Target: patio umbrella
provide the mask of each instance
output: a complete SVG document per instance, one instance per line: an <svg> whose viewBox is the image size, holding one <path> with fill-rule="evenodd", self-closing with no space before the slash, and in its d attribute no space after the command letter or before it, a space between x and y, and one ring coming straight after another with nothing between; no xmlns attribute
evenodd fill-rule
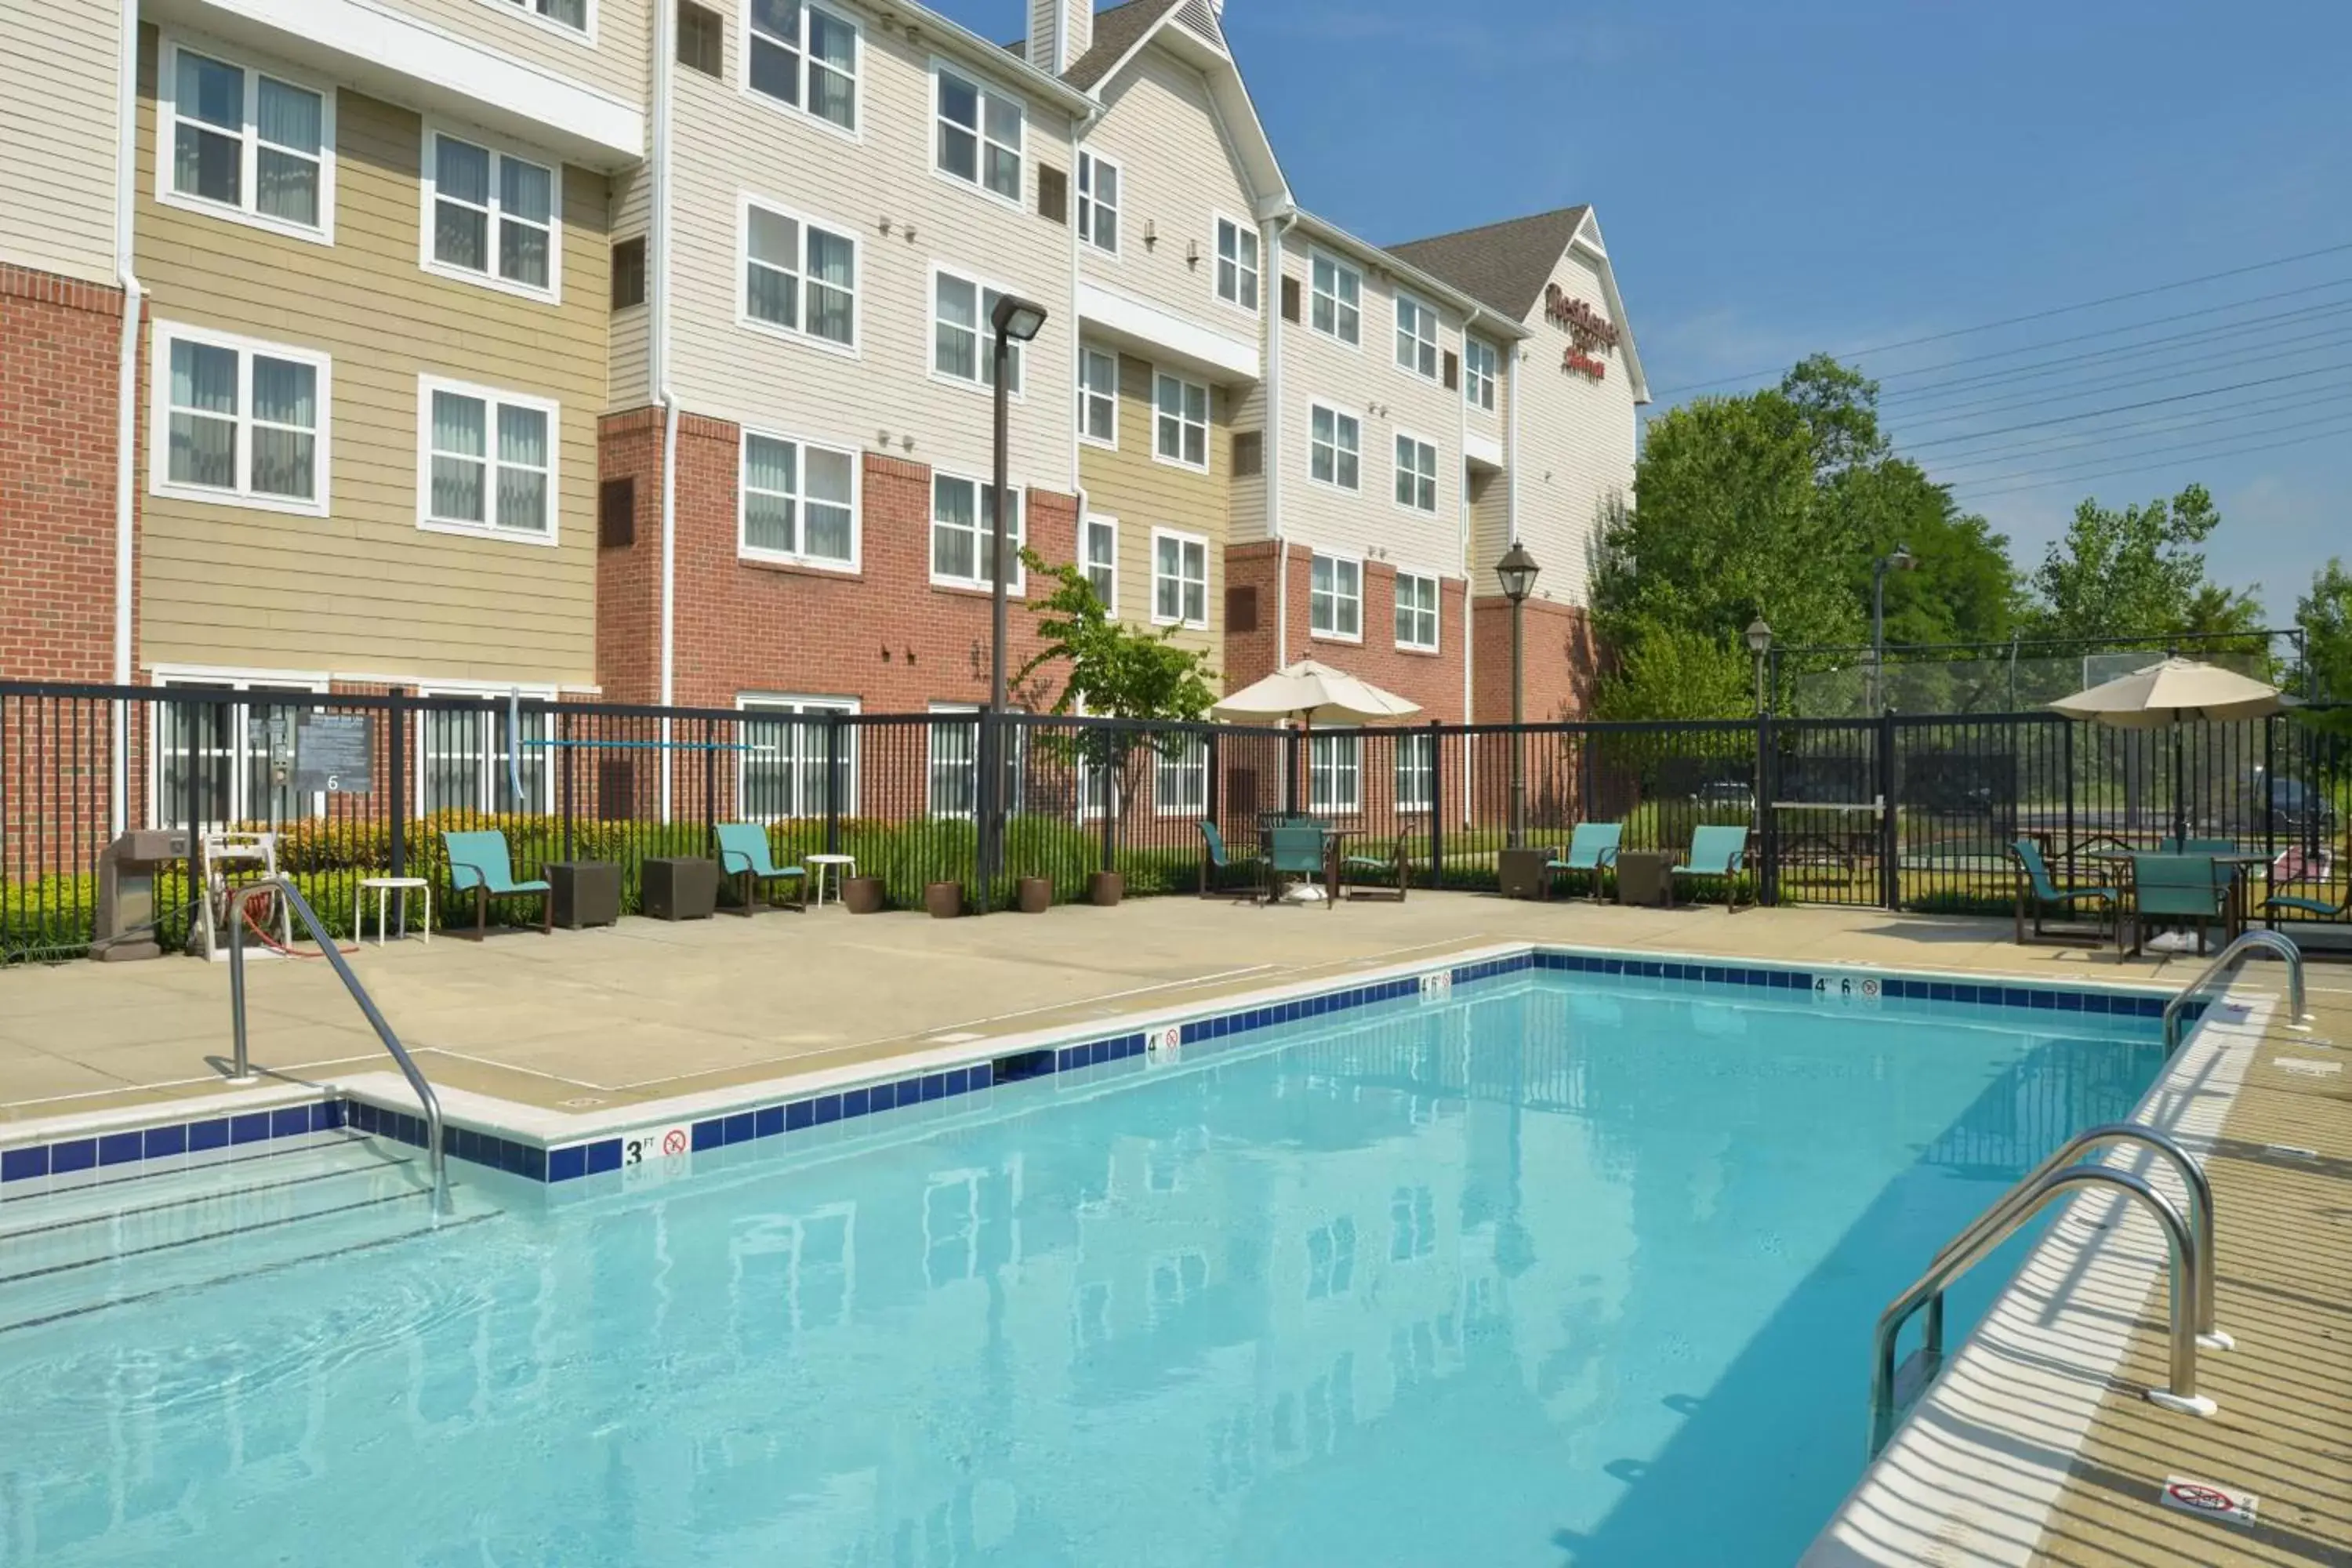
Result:
<svg viewBox="0 0 2352 1568"><path fill-rule="evenodd" d="M1297 718L1302 729L1310 729L1318 720L1328 724L1360 724L1406 717L1420 711L1418 705L1315 659L1301 659L1257 681L1215 704L1211 711L1219 718L1234 721Z"/></svg>
<svg viewBox="0 0 2352 1568"><path fill-rule="evenodd" d="M2181 790L2181 747L2179 726L2189 721L2228 721L2266 717L2293 704L2271 685L2215 666L2179 658L2171 658L2050 704L2063 716L2124 730L2171 729L2175 839L2186 838L2186 805Z"/></svg>

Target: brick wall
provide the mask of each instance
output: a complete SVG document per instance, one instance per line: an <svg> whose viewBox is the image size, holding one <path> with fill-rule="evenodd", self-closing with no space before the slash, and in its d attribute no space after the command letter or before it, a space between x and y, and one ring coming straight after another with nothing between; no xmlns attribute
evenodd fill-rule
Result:
<svg viewBox="0 0 2352 1568"><path fill-rule="evenodd" d="M1293 662L1310 657L1419 704L1417 721L1463 722L1466 582L1441 578L1439 649L1435 654L1400 648L1395 642L1395 568L1382 562L1366 561L1363 567L1360 643L1315 637L1310 631L1311 551L1293 544L1287 559L1287 658ZM1286 613L1279 583L1280 543L1262 542L1236 546L1226 552L1227 588L1255 592L1255 632L1234 631L1229 615L1223 672L1227 691L1236 690L1274 671L1280 655L1275 626Z"/></svg>
<svg viewBox="0 0 2352 1568"><path fill-rule="evenodd" d="M599 486L625 480L633 486L633 541L627 547L599 547L596 588L595 671L603 697L611 702L646 704L659 700L660 525L661 519L663 409L653 405L604 417L599 427Z"/></svg>
<svg viewBox="0 0 2352 1568"><path fill-rule="evenodd" d="M1529 723L1581 719L1589 714L1597 668L1597 649L1587 612L1579 607L1531 598L1526 605L1524 715ZM1509 722L1511 710L1510 674L1510 604L1501 596L1481 596L1474 605L1475 722Z"/></svg>

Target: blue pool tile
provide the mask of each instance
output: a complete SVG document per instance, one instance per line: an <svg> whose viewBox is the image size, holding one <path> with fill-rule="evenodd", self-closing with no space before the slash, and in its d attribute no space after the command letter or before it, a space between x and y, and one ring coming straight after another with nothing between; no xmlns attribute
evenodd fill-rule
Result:
<svg viewBox="0 0 2352 1568"><path fill-rule="evenodd" d="M521 1163L518 1173L531 1181L544 1184L551 1180L551 1159L549 1151L536 1145L526 1145L521 1147Z"/></svg>
<svg viewBox="0 0 2352 1568"><path fill-rule="evenodd" d="M724 1142L724 1125L721 1121L715 1119L693 1123L690 1147L696 1152L722 1147Z"/></svg>
<svg viewBox="0 0 2352 1568"><path fill-rule="evenodd" d="M950 1097L960 1096L968 1092L970 1085L969 1070L961 1068L949 1070L945 1075L945 1093Z"/></svg>
<svg viewBox="0 0 2352 1568"><path fill-rule="evenodd" d="M899 1103L898 1086L894 1082L869 1086L867 1089L868 1113L877 1113L890 1110Z"/></svg>
<svg viewBox="0 0 2352 1568"><path fill-rule="evenodd" d="M355 1130L365 1132L373 1132L376 1125L374 1108L365 1102L351 1101L349 1108L348 1118L349 1125Z"/></svg>
<svg viewBox="0 0 2352 1568"><path fill-rule="evenodd" d="M621 1164L622 1142L616 1138L603 1141L588 1145L586 1168L589 1174L598 1174L618 1170Z"/></svg>
<svg viewBox="0 0 2352 1568"><path fill-rule="evenodd" d="M265 1111L235 1116L231 1120L231 1142L238 1145L264 1140L270 1136L270 1117Z"/></svg>
<svg viewBox="0 0 2352 1568"><path fill-rule="evenodd" d="M813 1125L814 1118L814 1100L803 1100L788 1103L786 1107L785 1125L788 1131L801 1130Z"/></svg>
<svg viewBox="0 0 2352 1568"><path fill-rule="evenodd" d="M977 1090L993 1087L993 1066L989 1063L979 1063L969 1068L969 1082L971 1089Z"/></svg>
<svg viewBox="0 0 2352 1568"><path fill-rule="evenodd" d="M348 1103L341 1099L323 1102L314 1109L313 1129L340 1130L344 1126L347 1119Z"/></svg>
<svg viewBox="0 0 2352 1568"><path fill-rule="evenodd" d="M2047 991L2036 991L2031 993L2032 1001L2031 1005L2037 1010L2055 1010L2056 1001L2054 994Z"/></svg>
<svg viewBox="0 0 2352 1568"><path fill-rule="evenodd" d="M471 1128L458 1126L448 1128L446 1151L451 1157L472 1163L491 1163L481 1160L480 1146L483 1136Z"/></svg>
<svg viewBox="0 0 2352 1568"><path fill-rule="evenodd" d="M906 1108L918 1104L925 1098L922 1091L922 1078L911 1077L898 1081L895 1087L895 1103L898 1108Z"/></svg>
<svg viewBox="0 0 2352 1568"><path fill-rule="evenodd" d="M2083 993L2068 992L2059 994L2058 1002L2059 1010L2069 1012L2082 1012L2086 1010L2087 998Z"/></svg>
<svg viewBox="0 0 2352 1568"><path fill-rule="evenodd" d="M62 1174L90 1168L97 1163L97 1143L93 1139L79 1139L57 1143L50 1147L50 1171L52 1174Z"/></svg>
<svg viewBox="0 0 2352 1568"><path fill-rule="evenodd" d="M510 1174L528 1175L531 1169L530 1155L540 1154L540 1179L543 1180L544 1162L543 1151L509 1140L491 1140L497 1146L497 1167Z"/></svg>
<svg viewBox="0 0 2352 1568"><path fill-rule="evenodd" d="M142 1158L143 1139L141 1133L135 1131L104 1135L98 1140L98 1157L100 1164L108 1166L137 1161Z"/></svg>
<svg viewBox="0 0 2352 1568"><path fill-rule="evenodd" d="M864 1117L873 1109L871 1089L866 1087L843 1092L842 1098L842 1113L845 1120Z"/></svg>
<svg viewBox="0 0 2352 1568"><path fill-rule="evenodd" d="M1057 1054L1057 1068L1062 1071L1070 1071L1087 1063L1087 1047L1079 1046L1062 1048Z"/></svg>
<svg viewBox="0 0 2352 1568"><path fill-rule="evenodd" d="M1956 984L1952 988L1954 1001L1973 1006L1978 1002L1978 988L1972 984Z"/></svg>
<svg viewBox="0 0 2352 1568"><path fill-rule="evenodd" d="M178 1155L186 1152L188 1129L184 1123L172 1126L148 1129L144 1131L142 1156L148 1159Z"/></svg>
<svg viewBox="0 0 2352 1568"><path fill-rule="evenodd" d="M1952 985L1948 983L1936 982L1930 984L1930 1000L1937 1002L1951 1002L1954 998Z"/></svg>
<svg viewBox="0 0 2352 1568"><path fill-rule="evenodd" d="M204 1152L226 1146L229 1141L229 1122L225 1119L214 1119L189 1124L187 1128L187 1147L190 1152Z"/></svg>
<svg viewBox="0 0 2352 1568"><path fill-rule="evenodd" d="M1107 1039L1092 1042L1088 1048L1088 1065L1098 1065L1110 1059L1111 1049L1115 1042ZM926 1099L933 1098L929 1089L929 1079L926 1082Z"/></svg>
<svg viewBox="0 0 2352 1568"><path fill-rule="evenodd" d="M49 1172L50 1149L47 1144L0 1152L0 1183L19 1181L45 1175Z"/></svg>
<svg viewBox="0 0 2352 1568"><path fill-rule="evenodd" d="M754 1138L764 1139L780 1135L784 1131L785 1108L780 1104L761 1109L755 1112Z"/></svg>
<svg viewBox="0 0 2352 1568"><path fill-rule="evenodd" d="M722 1123L724 1142L729 1145L751 1141L754 1134L754 1114L749 1110L726 1116Z"/></svg>
<svg viewBox="0 0 2352 1568"><path fill-rule="evenodd" d="M549 1151L547 1156L547 1180L551 1184L580 1178L585 1174L588 1146L575 1145Z"/></svg>
<svg viewBox="0 0 2352 1568"><path fill-rule="evenodd" d="M2102 994L2083 994L2082 999L2085 1012L2093 1014L2105 1015L2109 1013L2111 998Z"/></svg>
<svg viewBox="0 0 2352 1568"><path fill-rule="evenodd" d="M271 1113L271 1137L276 1138L294 1136L307 1133L310 1130L310 1113L307 1106L296 1106L278 1109Z"/></svg>
<svg viewBox="0 0 2352 1568"><path fill-rule="evenodd" d="M840 1120L842 1111L842 1099L837 1093L816 1097L813 1103L814 1122L820 1125L828 1124Z"/></svg>
<svg viewBox="0 0 2352 1568"><path fill-rule="evenodd" d="M920 1096L923 1100L929 1101L943 1098L945 1093L944 1074L927 1074L920 1080Z"/></svg>

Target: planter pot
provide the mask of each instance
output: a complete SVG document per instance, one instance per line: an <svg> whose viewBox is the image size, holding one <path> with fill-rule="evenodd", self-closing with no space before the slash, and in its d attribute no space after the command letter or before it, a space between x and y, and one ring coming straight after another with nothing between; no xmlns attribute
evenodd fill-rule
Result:
<svg viewBox="0 0 2352 1568"><path fill-rule="evenodd" d="M856 877L845 879L839 886L839 900L851 914L874 914L881 911L885 903L885 885L882 879L876 877Z"/></svg>
<svg viewBox="0 0 2352 1568"><path fill-rule="evenodd" d="M1049 910L1053 901L1053 885L1049 879L1035 877L1019 878L1017 884L1017 907L1020 912L1026 914L1043 913Z"/></svg>
<svg viewBox="0 0 2352 1568"><path fill-rule="evenodd" d="M1111 907L1119 904L1124 895L1124 878L1123 873L1098 871L1090 875L1088 886L1088 901L1098 907Z"/></svg>
<svg viewBox="0 0 2352 1568"><path fill-rule="evenodd" d="M925 892L925 908L934 919L954 919L962 915L962 888L958 882L935 882L927 885Z"/></svg>

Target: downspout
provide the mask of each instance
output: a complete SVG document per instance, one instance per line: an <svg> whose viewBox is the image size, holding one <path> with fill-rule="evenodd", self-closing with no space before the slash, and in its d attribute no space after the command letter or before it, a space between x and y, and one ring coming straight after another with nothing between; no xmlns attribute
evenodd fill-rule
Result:
<svg viewBox="0 0 2352 1568"><path fill-rule="evenodd" d="M1287 668L1287 542L1281 521L1280 482L1283 470L1281 434L1286 415L1282 398L1282 327L1283 237L1297 218L1294 205L1276 218L1261 222L1261 253L1271 262L1261 273L1274 280L1273 298L1265 302L1266 316L1265 378L1266 417L1264 487L1267 530L1277 547L1276 641L1276 668Z"/></svg>
<svg viewBox="0 0 2352 1568"><path fill-rule="evenodd" d="M1475 639L1472 635L1475 567L1471 558L1473 541L1466 452L1468 423L1468 351L1470 335L1486 312L1475 304L1465 325L1457 402L1461 434L1458 447L1457 559L1465 575L1464 616L1460 632L1464 649L1463 723L1472 722L1475 716L1474 697ZM1442 605L1440 602L1442 643Z"/></svg>
<svg viewBox="0 0 2352 1568"><path fill-rule="evenodd" d="M132 634L138 422L138 367L144 292L134 268L134 214L137 182L136 137L139 0L122 0L120 16L115 253L117 279L122 293L118 399L113 651L111 679L118 687L131 683L133 658ZM129 734L127 704L117 700L110 802L110 834L119 837L127 827Z"/></svg>
<svg viewBox="0 0 2352 1568"><path fill-rule="evenodd" d="M671 296L669 188L676 19L675 0L657 0L654 72L651 201L653 317L648 353L654 394L664 411L661 500L660 643L659 703L667 710L675 704L676 541L676 484L679 406L670 382L669 344ZM660 817L665 824L671 821L674 775L674 721L666 715L661 721Z"/></svg>

